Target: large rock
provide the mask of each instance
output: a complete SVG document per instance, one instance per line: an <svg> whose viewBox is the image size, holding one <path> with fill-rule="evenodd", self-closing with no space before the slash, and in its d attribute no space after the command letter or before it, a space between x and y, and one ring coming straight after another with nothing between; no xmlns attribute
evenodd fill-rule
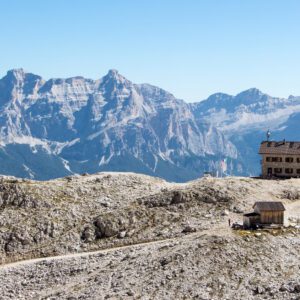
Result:
<svg viewBox="0 0 300 300"><path fill-rule="evenodd" d="M124 217L125 216L114 214L107 214L109 215L104 215L97 218L94 223L95 225L98 229L98 236L101 237L109 237L116 236L122 231L124 231L128 229L129 225L129 220Z"/></svg>

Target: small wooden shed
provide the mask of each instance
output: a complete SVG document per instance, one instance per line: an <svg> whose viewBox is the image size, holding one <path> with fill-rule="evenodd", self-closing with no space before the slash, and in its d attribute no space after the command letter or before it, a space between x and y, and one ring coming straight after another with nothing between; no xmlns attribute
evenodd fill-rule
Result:
<svg viewBox="0 0 300 300"><path fill-rule="evenodd" d="M255 212L251 212L243 215L243 224L244 228L256 228L256 227L260 222L260 216L259 214Z"/></svg>
<svg viewBox="0 0 300 300"><path fill-rule="evenodd" d="M284 222L284 214L285 208L282 202L260 201L262 202L256 202L253 206L254 212L244 214L243 222L244 228L254 228L258 226L267 226L272 224L276 225L283 226Z"/></svg>
<svg viewBox="0 0 300 300"><path fill-rule="evenodd" d="M254 208L254 212L258 213L260 216L260 224L279 224L283 225L284 221L284 214L285 208L282 202L256 202L253 207Z"/></svg>

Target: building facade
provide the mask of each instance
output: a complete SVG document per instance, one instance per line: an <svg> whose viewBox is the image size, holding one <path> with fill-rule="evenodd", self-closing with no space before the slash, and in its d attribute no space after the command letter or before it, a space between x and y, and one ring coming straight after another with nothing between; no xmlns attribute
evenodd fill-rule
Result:
<svg viewBox="0 0 300 300"><path fill-rule="evenodd" d="M274 177L283 178L300 177L300 142L283 141L279 142L273 141L263 141L260 146L259 153L261 156L261 176L264 178L270 178Z"/></svg>

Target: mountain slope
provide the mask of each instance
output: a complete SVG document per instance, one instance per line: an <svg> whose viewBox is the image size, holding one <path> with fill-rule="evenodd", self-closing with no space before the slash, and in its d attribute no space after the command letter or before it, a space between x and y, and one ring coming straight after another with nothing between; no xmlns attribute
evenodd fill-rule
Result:
<svg viewBox="0 0 300 300"><path fill-rule="evenodd" d="M222 128L222 131L231 135L237 132L242 132L251 131L254 129L263 129L271 127L275 130L279 130L281 125L295 112L300 112L300 97L295 97L291 96L287 99L281 98L275 98L263 93L257 89L253 88L234 96L219 93L211 96L207 99L198 103L191 104L192 109L197 118L211 121L218 128Z"/></svg>
<svg viewBox="0 0 300 300"><path fill-rule="evenodd" d="M0 156L4 163L0 169L0 173L38 179L46 179L58 177L73 173L96 172L104 170L133 171L163 177L168 180L183 181L196 178L205 170L218 170L220 158L228 157L232 159L234 172L245 172L242 166L237 160L237 149L212 125L203 124L200 119L195 117L188 104L162 89L146 84L135 84L125 78L115 70L110 70L107 75L97 81L80 77L44 80L39 76L17 69L9 71L5 77L0 80L0 120L1 128L0 132L2 151L5 155Z"/></svg>
<svg viewBox="0 0 300 300"><path fill-rule="evenodd" d="M207 99L198 103L194 103L190 105L196 119L203 120L209 124L213 124L220 131L235 145L240 155L243 155L244 161L249 167L248 170L250 174L258 175L260 171L260 167L259 163L260 159L257 153L259 148L260 142L265 139L267 130L271 130L273 140L300 140L300 134L295 129L299 127L300 121L300 97L276 98L263 93L257 89L253 88L233 96L219 93L211 96Z"/></svg>

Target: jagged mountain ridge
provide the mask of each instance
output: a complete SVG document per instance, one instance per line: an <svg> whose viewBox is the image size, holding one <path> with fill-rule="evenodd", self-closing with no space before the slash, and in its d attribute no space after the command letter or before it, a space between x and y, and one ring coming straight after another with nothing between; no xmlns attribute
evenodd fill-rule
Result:
<svg viewBox="0 0 300 300"><path fill-rule="evenodd" d="M155 175L176 181L184 181L198 177L205 170L217 169L220 158L231 157L236 172L244 172L243 168L237 159L238 154L234 145L226 139L222 133L212 125L204 122L192 112L190 105L159 88L146 84L134 84L114 70L110 70L107 75L97 81L80 77L44 80L40 76L25 72L22 68L9 71L0 81L0 122L1 126L0 173L38 179L48 179L67 175L72 173L95 172L106 170L132 171Z"/></svg>
<svg viewBox="0 0 300 300"><path fill-rule="evenodd" d="M273 97L263 93L259 90L255 88L251 88L234 96L226 94L218 93L212 95L206 100L196 103L191 104L192 111L193 111L197 118L202 118L208 122L212 123L228 135L232 135L238 132L246 132L251 131L254 129L260 129L271 128L275 131L280 130L283 124L289 119L291 115L300 111L300 97L291 96L287 99L283 98Z"/></svg>

